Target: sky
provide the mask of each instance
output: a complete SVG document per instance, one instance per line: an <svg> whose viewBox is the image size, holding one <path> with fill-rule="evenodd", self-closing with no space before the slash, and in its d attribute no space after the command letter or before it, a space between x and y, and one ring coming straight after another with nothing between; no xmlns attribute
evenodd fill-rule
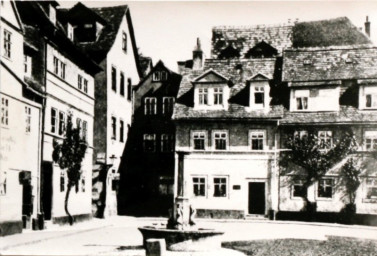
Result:
<svg viewBox="0 0 377 256"><path fill-rule="evenodd" d="M137 45L143 55L152 57L154 64L161 60L173 71L177 71L177 61L192 59L192 51L196 43L196 38L200 38L205 55L210 58L211 32L213 26L225 25L230 26L243 26L261 24L276 24L287 23L289 19L293 22L297 19L301 21L307 21L325 19L347 16L353 24L364 29L364 23L367 15L371 23L371 38L373 42L377 43L377 0L373 1L205 1L178 1L90 1L84 0L84 4L90 7L112 6L128 4L130 8ZM63 8L70 8L78 1L58 1Z"/></svg>

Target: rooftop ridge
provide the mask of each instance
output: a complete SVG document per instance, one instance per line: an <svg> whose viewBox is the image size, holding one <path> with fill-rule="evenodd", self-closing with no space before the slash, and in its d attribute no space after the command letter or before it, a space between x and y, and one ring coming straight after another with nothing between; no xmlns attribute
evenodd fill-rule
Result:
<svg viewBox="0 0 377 256"><path fill-rule="evenodd" d="M239 25L241 26L236 25L232 26L233 25L224 25L214 26L213 25L212 30L226 30L230 29L235 30L243 30L261 28L265 28L284 27L292 27L294 26L296 22L293 22L289 23L282 23L268 24L264 24L246 25Z"/></svg>
<svg viewBox="0 0 377 256"><path fill-rule="evenodd" d="M296 48L290 47L285 49L284 51L287 52L294 52L317 51L326 51L345 50L354 50L373 49L377 49L377 46L369 43L368 44L364 44L346 45L340 45L317 47L302 47Z"/></svg>

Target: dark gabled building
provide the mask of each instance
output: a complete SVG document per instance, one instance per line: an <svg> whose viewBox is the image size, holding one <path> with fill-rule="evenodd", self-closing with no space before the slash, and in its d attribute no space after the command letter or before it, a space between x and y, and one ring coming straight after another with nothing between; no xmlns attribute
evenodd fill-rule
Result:
<svg viewBox="0 0 377 256"><path fill-rule="evenodd" d="M122 179L120 197L125 200L122 212L130 214L151 215L167 216L173 200L174 175L175 135L175 127L171 119L176 98L181 80L181 76L170 70L166 67L162 61L159 61L152 69L149 73L134 89L134 109L133 120L129 135L130 140L127 143L125 153L125 164L122 169L121 177Z"/></svg>

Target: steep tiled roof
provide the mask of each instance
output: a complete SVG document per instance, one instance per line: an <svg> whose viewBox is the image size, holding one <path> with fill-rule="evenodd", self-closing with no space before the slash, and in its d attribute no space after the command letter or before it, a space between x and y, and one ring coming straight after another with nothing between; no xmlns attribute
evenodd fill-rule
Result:
<svg viewBox="0 0 377 256"><path fill-rule="evenodd" d="M321 123L325 124L330 123L350 123L355 124L358 122L377 122L377 116L375 111L371 111L359 110L357 108L349 106L341 106L339 111L323 112L291 112L285 111L284 117L281 121L282 125L310 124L320 125Z"/></svg>
<svg viewBox="0 0 377 256"><path fill-rule="evenodd" d="M285 50L283 58L283 81L297 82L302 81L306 82L303 85L311 81L342 80L351 79L362 79L377 78L377 48L371 47L353 46L351 47L314 48L312 48L293 50Z"/></svg>
<svg viewBox="0 0 377 256"><path fill-rule="evenodd" d="M237 100L240 94L247 95L249 94L243 90L247 90L246 81L258 74L262 74L271 80L274 76L274 72L276 59L273 58L269 59L261 59L225 60L207 59L204 65L204 69L199 71L192 71L189 75L185 75L182 79L178 94L174 112L173 119L179 119L181 120L193 118L213 118L217 119L230 118L268 118L266 119L280 118L283 114L284 110L282 106L272 106L270 111L266 113L262 110L255 110L251 111L247 109L248 101L246 102ZM193 110L193 104L194 97L193 94L193 85L192 81L210 69L226 77L231 81L230 88L229 108L225 110Z"/></svg>
<svg viewBox="0 0 377 256"><path fill-rule="evenodd" d="M220 53L227 45L232 44L240 50L241 56L245 56L248 50L263 40L275 48L281 53L285 49L291 47L320 47L334 45L338 45L372 44L366 35L359 31L357 27L352 24L349 19L345 17L332 19L306 22L297 22L293 24L264 25L237 27L213 27L211 58L217 58Z"/></svg>

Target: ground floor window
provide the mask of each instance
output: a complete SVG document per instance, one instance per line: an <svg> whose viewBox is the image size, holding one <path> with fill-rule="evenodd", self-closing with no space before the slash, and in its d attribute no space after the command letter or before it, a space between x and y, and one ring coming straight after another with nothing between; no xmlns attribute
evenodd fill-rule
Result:
<svg viewBox="0 0 377 256"><path fill-rule="evenodd" d="M377 178L368 178L366 181L366 199L377 199Z"/></svg>
<svg viewBox="0 0 377 256"><path fill-rule="evenodd" d="M303 187L304 181L305 180L296 179L293 181L292 190L292 197L295 198L300 198L307 197L307 189Z"/></svg>
<svg viewBox="0 0 377 256"><path fill-rule="evenodd" d="M320 179L318 183L318 194L317 194L319 198L332 198L333 193L333 189L334 183L333 179Z"/></svg>
<svg viewBox="0 0 377 256"><path fill-rule="evenodd" d="M193 184L193 192L194 196L201 197L205 197L206 195L206 178L204 177L194 177L192 178Z"/></svg>
<svg viewBox="0 0 377 256"><path fill-rule="evenodd" d="M159 194L162 195L173 195L174 193L174 181L172 177L161 176L160 178L159 176Z"/></svg>
<svg viewBox="0 0 377 256"><path fill-rule="evenodd" d="M226 197L227 195L227 177L216 177L213 179L214 185L214 197Z"/></svg>

